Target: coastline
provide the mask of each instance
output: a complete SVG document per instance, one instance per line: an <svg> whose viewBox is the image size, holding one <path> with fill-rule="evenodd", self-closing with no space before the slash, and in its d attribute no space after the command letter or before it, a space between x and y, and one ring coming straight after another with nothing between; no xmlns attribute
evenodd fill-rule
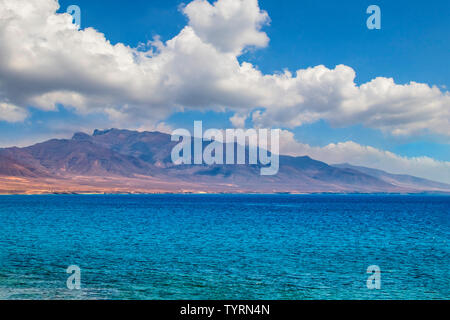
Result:
<svg viewBox="0 0 450 320"><path fill-rule="evenodd" d="M278 183L268 186L260 186L248 183L241 185L230 183L221 183L191 182L180 180L165 181L160 177L132 177L110 176L61 176L57 178L28 178L22 177L0 176L0 195L99 195L110 194L114 195L165 194L181 195L188 194L206 195L211 194L249 194L262 195L266 194L277 195L284 194L288 195L341 194L379 194L406 195L435 194L450 195L450 190L437 188L419 189L410 187L396 186L387 190L385 188L365 189L349 185L339 186L317 186L304 184L300 185Z"/></svg>
<svg viewBox="0 0 450 320"><path fill-rule="evenodd" d="M349 192L345 193L341 192L312 192L308 193L306 192L302 193L294 192L275 192L271 193L263 192L260 193L256 192L119 192L115 193L111 192L54 192L52 193L0 193L0 196L63 196L78 195L85 196L118 195L116 196L124 195L256 195L254 196L275 195L300 196L321 195L328 195L332 196L341 195L343 196L348 195L361 195L374 196L378 195L391 196L428 196L426 195L435 196L450 196L450 192L419 192L401 193L379 192Z"/></svg>

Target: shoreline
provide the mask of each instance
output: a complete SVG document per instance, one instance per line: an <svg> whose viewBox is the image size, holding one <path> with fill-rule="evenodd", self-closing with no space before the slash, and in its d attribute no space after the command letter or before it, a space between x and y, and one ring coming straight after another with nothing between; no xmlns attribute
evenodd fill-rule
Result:
<svg viewBox="0 0 450 320"><path fill-rule="evenodd" d="M72 196L79 195L84 196L115 195L119 196L120 195L126 196L127 195L256 195L276 195L297 196L320 195L363 195L408 196L433 195L446 196L450 196L450 192L419 192L401 193L379 192L306 192L302 193L292 192L275 192L271 193L263 192L116 192L73 192L56 192L52 193L0 193L0 196Z"/></svg>
<svg viewBox="0 0 450 320"><path fill-rule="evenodd" d="M285 185L275 184L268 187L251 186L247 185L240 186L235 184L217 184L209 185L204 182L200 183L181 181L165 181L158 178L144 179L139 177L127 178L112 176L105 177L97 176L92 177L84 176L67 177L40 179L33 179L20 177L0 177L0 195L98 195L159 195L163 194L174 195L204 195L213 194L218 195L222 194L289 195L324 195L328 194L335 195L350 195L354 194L379 195L410 195L433 194L450 195L450 189L432 188L416 188L405 186L393 186L393 188L361 188L348 186L340 188L332 186L331 188L305 185Z"/></svg>

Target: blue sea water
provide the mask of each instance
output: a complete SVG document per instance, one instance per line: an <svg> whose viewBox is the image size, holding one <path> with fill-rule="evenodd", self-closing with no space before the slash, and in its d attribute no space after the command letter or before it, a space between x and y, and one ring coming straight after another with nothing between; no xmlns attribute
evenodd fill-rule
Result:
<svg viewBox="0 0 450 320"><path fill-rule="evenodd" d="M0 299L372 299L450 299L450 294L450 196L364 195L88 195L55 195L51 196L0 196ZM68 265L78 265L81 269L81 290L69 290L66 285ZM369 290L365 284L369 275L366 271L371 264L381 268L381 289Z"/></svg>

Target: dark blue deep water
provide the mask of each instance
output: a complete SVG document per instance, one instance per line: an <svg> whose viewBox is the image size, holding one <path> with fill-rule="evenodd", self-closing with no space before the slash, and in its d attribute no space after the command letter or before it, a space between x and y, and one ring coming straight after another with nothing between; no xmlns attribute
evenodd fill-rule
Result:
<svg viewBox="0 0 450 320"><path fill-rule="evenodd" d="M59 195L55 196L0 196L0 299L450 299L450 196L346 195L106 195L99 196ZM81 290L69 290L66 285L68 265L78 265L81 269ZM381 270L381 290L368 290L366 268L377 264Z"/></svg>

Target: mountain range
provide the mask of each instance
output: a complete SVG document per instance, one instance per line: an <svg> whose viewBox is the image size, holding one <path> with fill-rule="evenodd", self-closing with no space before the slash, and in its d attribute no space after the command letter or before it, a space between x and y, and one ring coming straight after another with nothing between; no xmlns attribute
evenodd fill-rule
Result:
<svg viewBox="0 0 450 320"><path fill-rule="evenodd" d="M278 174L273 176L260 176L260 165L185 165L175 166L171 160L171 151L177 142L172 142L170 135L159 132L141 132L126 130L111 129L107 130L95 130L93 134L77 133L70 139L54 139L23 148L12 147L0 149L0 194L94 193L424 193L450 193L450 185L407 175L397 175L374 169L347 164L331 165L314 160L307 156L297 157L280 155L280 168Z"/></svg>

